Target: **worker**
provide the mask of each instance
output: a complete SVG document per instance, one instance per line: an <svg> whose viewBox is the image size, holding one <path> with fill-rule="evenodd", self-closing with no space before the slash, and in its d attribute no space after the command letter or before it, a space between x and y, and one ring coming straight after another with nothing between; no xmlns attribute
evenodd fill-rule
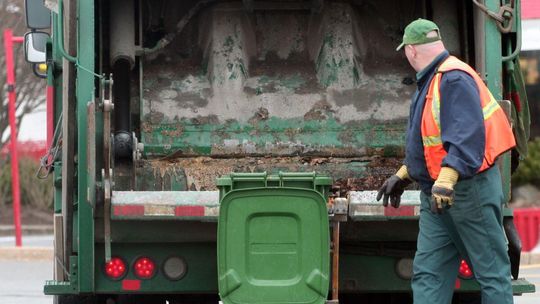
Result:
<svg viewBox="0 0 540 304"><path fill-rule="evenodd" d="M410 64L416 71L417 89L412 98L406 141L406 154L403 166L395 174L385 181L377 196L377 200L383 199L383 206L399 208L400 197L406 187L414 180L419 184L421 205L417 249L413 264L412 290L415 304L450 304L461 259L467 260L481 289L482 304L513 303L509 260L502 222L503 193L500 172L495 162L498 156L514 147L515 143L511 128L505 114L480 77L469 65L450 55L444 46L439 29L434 22L419 18L405 28L403 39L397 50L403 49Z"/></svg>

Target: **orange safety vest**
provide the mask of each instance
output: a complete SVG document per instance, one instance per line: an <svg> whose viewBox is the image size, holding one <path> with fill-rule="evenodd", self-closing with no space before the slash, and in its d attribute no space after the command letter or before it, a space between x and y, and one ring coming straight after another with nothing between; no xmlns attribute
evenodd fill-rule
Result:
<svg viewBox="0 0 540 304"><path fill-rule="evenodd" d="M432 179L436 181L441 169L441 164L447 153L443 147L440 128L440 84L443 73L453 70L460 70L465 72L473 77L479 90L480 99L483 112L485 131L485 149L483 162L478 172L481 172L491 167L498 156L514 147L516 145L512 130L507 118L504 112L487 87L482 80L470 66L453 56L449 56L438 68L429 86L423 111L421 126L421 131L425 158L428 171Z"/></svg>

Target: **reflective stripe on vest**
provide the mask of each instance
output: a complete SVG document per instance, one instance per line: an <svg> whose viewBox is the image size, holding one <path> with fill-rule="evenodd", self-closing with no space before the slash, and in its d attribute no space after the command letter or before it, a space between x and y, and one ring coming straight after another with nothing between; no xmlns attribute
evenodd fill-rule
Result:
<svg viewBox="0 0 540 304"><path fill-rule="evenodd" d="M515 146L515 142L512 131L505 114L489 90L481 79L472 68L455 57L449 56L441 65L438 69L429 86L423 113L421 126L422 138L427 169L430 175L434 180L438 177L441 167L441 163L447 153L444 149L441 137L440 118L440 84L443 73L452 70L460 70L469 74L474 79L479 90L480 99L483 113L486 138L486 144L482 166L480 167L479 172L487 169L492 166L498 156Z"/></svg>

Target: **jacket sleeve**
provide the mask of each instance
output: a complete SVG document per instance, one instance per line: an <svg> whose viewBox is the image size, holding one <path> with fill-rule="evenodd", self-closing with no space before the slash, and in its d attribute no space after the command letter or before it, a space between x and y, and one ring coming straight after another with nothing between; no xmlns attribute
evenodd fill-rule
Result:
<svg viewBox="0 0 540 304"><path fill-rule="evenodd" d="M441 165L451 167L459 172L461 178L466 178L474 176L482 164L484 156L485 144L485 129L482 110L478 88L473 78L465 72L459 71L451 71L444 74L442 78L440 87L441 109L440 117L441 129L441 135L443 146L447 153Z"/></svg>

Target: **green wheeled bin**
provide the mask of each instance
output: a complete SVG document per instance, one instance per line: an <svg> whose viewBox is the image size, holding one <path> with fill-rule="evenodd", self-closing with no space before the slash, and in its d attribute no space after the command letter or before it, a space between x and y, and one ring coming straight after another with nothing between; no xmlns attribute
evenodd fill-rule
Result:
<svg viewBox="0 0 540 304"><path fill-rule="evenodd" d="M218 275L220 296L224 304L257 303L325 303L329 288L330 268L329 227L326 200L331 182L330 178L311 173L281 173L276 176L268 176L264 173L244 174L230 174L218 180L220 191L220 213L218 225Z"/></svg>

